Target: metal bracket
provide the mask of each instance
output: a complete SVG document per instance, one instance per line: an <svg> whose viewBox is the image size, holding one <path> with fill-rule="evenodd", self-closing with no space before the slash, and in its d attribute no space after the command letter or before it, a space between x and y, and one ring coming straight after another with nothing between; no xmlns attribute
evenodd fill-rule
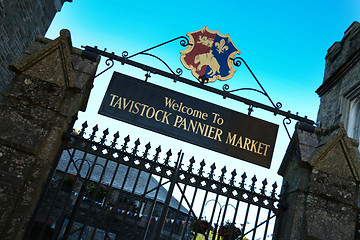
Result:
<svg viewBox="0 0 360 240"><path fill-rule="evenodd" d="M105 61L105 63L108 67L102 71L93 78L95 78L102 74L114 66L114 62L113 59L109 58Z"/></svg>
<svg viewBox="0 0 360 240"><path fill-rule="evenodd" d="M184 36L179 36L179 37L172 39L168 41L162 43L155 46L142 51L132 55L128 57L127 58L128 52L126 51L124 51L122 55L124 57L128 59L129 59L137 55L146 53L147 52L151 50L159 47L169 43L175 41L179 39L183 39L180 41L180 45L184 47L185 47L190 44L189 43L188 39Z"/></svg>
<svg viewBox="0 0 360 240"><path fill-rule="evenodd" d="M244 59L240 57L235 57L237 58L232 59L234 63L235 66L240 67L242 63L243 62L246 67L253 77L261 89L262 91L252 88L241 88L229 91L228 92L229 86L230 85L226 84L223 87L223 91L229 93L230 93L243 90L248 90L257 92L262 94L267 97L270 102L273 106L274 108L279 109L283 106L282 105L280 102L276 103L276 106L259 81L248 65ZM224 95L224 98L226 98L226 95ZM277 114L275 113L274 113L275 115Z"/></svg>
<svg viewBox="0 0 360 240"><path fill-rule="evenodd" d="M315 122L307 118L307 116L303 117L293 114L289 111L283 111L279 109L283 106L280 102L274 103L246 62L243 58L239 57L232 59L235 66L239 67L243 63L251 74L259 86L261 90L250 88L241 88L229 91L229 85L225 84L221 90L210 87L204 84L208 80L204 77L200 77L200 83L181 77L182 71L180 67L174 72L165 61L155 55L146 53L151 50L180 39L180 45L184 47L190 44L188 40L185 36L180 36L142 51L129 56L128 57L128 52L124 51L120 57L113 52L111 53L97 49L97 47L83 46L84 50L108 58L105 63L108 67L95 76L97 77L111 68L114 64L113 60L121 62L122 65L127 64L141 69L146 72L146 82L150 76L150 73L159 75L171 79L175 82L177 81L214 93L220 95L224 98L229 98L243 103L249 106L248 109L248 114L251 115L255 108L260 108L266 111L272 112L275 116L280 115L286 117L283 121L287 133L290 139L291 138L285 124L290 124L292 119L312 125L315 125ZM164 64L170 72L167 72L129 59L141 54L156 58ZM233 92L240 91L243 90L248 90L257 92L267 97L271 104L270 106L233 94Z"/></svg>

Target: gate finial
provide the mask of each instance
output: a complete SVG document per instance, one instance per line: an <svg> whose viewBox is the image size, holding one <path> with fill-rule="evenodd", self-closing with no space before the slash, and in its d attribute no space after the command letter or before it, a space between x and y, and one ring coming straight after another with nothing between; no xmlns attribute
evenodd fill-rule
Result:
<svg viewBox="0 0 360 240"><path fill-rule="evenodd" d="M230 180L230 185L234 186L235 180L236 174L237 176L236 169L234 169L231 173L232 176Z"/></svg>
<svg viewBox="0 0 360 240"><path fill-rule="evenodd" d="M111 148L115 148L115 147L117 144L117 140L120 136L118 130L113 136L114 138L111 145Z"/></svg>
<svg viewBox="0 0 360 240"><path fill-rule="evenodd" d="M210 178L208 179L213 179L215 168L216 170L216 166L214 162L210 167L211 169L211 170L208 177Z"/></svg>

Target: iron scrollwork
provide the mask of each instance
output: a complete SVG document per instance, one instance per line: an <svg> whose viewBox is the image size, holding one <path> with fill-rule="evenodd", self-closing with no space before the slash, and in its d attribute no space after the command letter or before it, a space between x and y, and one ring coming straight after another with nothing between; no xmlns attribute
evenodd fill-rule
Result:
<svg viewBox="0 0 360 240"><path fill-rule="evenodd" d="M176 72L173 71L167 63L160 58L152 54L146 53L142 53L140 54L150 56L157 59L165 65L172 74L178 77L182 74L183 71L179 68L176 70Z"/></svg>
<svg viewBox="0 0 360 240"><path fill-rule="evenodd" d="M102 74L114 66L114 60L110 58L108 58L105 62L106 66L108 66L107 68L102 71L93 78L95 78Z"/></svg>
<svg viewBox="0 0 360 240"><path fill-rule="evenodd" d="M254 74L243 58L237 57L231 59L236 67L239 67L244 64L259 86L260 89L248 88L242 88L233 90L229 90L230 88L228 84L226 84L220 89L216 89L206 85L205 86L206 78L200 84L180 76L183 72L182 68L177 68L175 72L160 58L147 52L166 44L180 39L180 45L184 47L190 45L188 38L184 36L178 37L145 50L129 56L127 51L122 52L122 56L118 56L113 52L106 52L106 49L102 51L96 47L82 46L85 48L84 52L89 52L93 54L100 55L107 58L105 63L108 67L95 76L97 77L114 66L114 60L121 62L122 65L127 64L141 69L146 72L146 78L149 78L151 73L160 75L172 79L175 83L177 81L223 96L224 99L229 98L243 103L248 106L248 112L249 116L253 112L254 108L259 108L274 113L274 115L280 115L285 117L284 124L290 124L291 120L292 119L312 125L316 124L312 120L291 113L290 111L285 111L281 110L282 106L281 102L274 103ZM129 59L140 54L147 55L156 58L164 64L170 71L169 72L139 63ZM247 90L254 91L263 95L266 96L271 103L271 105L266 105L234 94L232 93L241 90ZM286 130L289 136L287 128Z"/></svg>
<svg viewBox="0 0 360 240"><path fill-rule="evenodd" d="M224 85L222 88L222 89L224 93L223 97L226 98L227 94L230 93L243 90L248 90L257 92L267 97L270 102L275 109L279 110L282 106L283 105L279 102L278 101L275 105L274 103L261 84L258 80L255 75L250 68L243 58L239 57L237 57L233 59L233 62L236 67L239 67L244 63L246 67L253 77L261 89L261 90L256 89L252 88L241 88L229 91L229 87L230 88L228 84L224 84ZM253 110L253 105L249 106L249 116ZM274 114L276 115L277 113L275 110Z"/></svg>
<svg viewBox="0 0 360 240"><path fill-rule="evenodd" d="M183 47L185 47L189 45L189 43L188 39L184 36L179 36L181 37L178 37L160 44L137 53L130 56L127 55L129 55L127 51L123 51L122 53L122 57L126 60L138 55L146 55L157 59L164 64L167 68L174 76L174 82L176 82L178 78L178 77L182 75L183 71L181 68L177 68L175 72L174 72L166 62L160 58L152 54L146 53L151 50L159 47L174 41L181 39L180 44Z"/></svg>
<svg viewBox="0 0 360 240"><path fill-rule="evenodd" d="M128 57L127 58L127 54L126 53L126 58L129 59L140 54L143 54L151 50L159 47L169 43L175 41L179 39L181 39L180 44L183 47L185 47L189 45L189 43L188 39L184 36L180 36L180 37L175 38L171 40L165 42L157 45L153 47L147 49L132 55ZM123 53L123 57L125 57L124 55Z"/></svg>
<svg viewBox="0 0 360 240"><path fill-rule="evenodd" d="M123 51L122 53L122 57L126 59L128 56L128 52L127 51Z"/></svg>
<svg viewBox="0 0 360 240"><path fill-rule="evenodd" d="M124 65L128 59L141 54L144 55L150 56L155 58L162 62L170 71L174 76L174 81L176 82L178 78L178 77L182 75L183 71L181 68L177 68L175 72L174 72L166 62L160 58L152 54L146 53L149 51L174 41L181 39L180 44L183 48L189 45L189 43L188 39L184 36L179 36L181 37L178 37L160 44L137 53L130 56L128 52L127 51L123 51L121 55L122 55L123 60L121 61L122 65ZM108 58L105 62L105 63L108 67L95 76L95 78L99 76L114 66L114 61L112 58ZM103 50L106 51L106 50L107 49ZM114 55L114 53L111 54ZM146 74L149 75L149 73ZM148 78L147 76L146 79Z"/></svg>
<svg viewBox="0 0 360 240"><path fill-rule="evenodd" d="M291 136L287 128L288 127L286 126L291 124L291 119L288 117L287 117L283 119L283 125L289 138L291 139Z"/></svg>

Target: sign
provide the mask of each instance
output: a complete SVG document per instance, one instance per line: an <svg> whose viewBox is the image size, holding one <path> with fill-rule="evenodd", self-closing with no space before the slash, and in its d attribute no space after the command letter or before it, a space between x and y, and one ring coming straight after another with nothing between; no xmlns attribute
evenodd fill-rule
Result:
<svg viewBox="0 0 360 240"><path fill-rule="evenodd" d="M271 163L276 138L278 129L278 125L261 120L202 100L125 75L120 73L114 72L99 110L100 114L116 119L181 140L240 159L265 167L269 168Z"/></svg>
<svg viewBox="0 0 360 240"><path fill-rule="evenodd" d="M191 70L193 75L201 82L205 80L205 82L213 82L217 80L226 80L231 78L236 71L233 66L233 58L240 52L231 41L229 34L225 35L219 33L218 30L212 31L205 26L203 29L187 34L189 38L189 43L186 49L182 51L180 51L181 55L180 59L185 68Z"/></svg>

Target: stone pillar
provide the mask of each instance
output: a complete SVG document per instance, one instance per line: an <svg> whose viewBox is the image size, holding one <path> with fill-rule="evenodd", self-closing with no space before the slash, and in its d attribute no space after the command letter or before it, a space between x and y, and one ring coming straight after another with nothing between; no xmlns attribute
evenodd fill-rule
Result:
<svg viewBox="0 0 360 240"><path fill-rule="evenodd" d="M341 123L325 131L308 132L302 129L302 125L298 124L281 166L279 170L279 174L284 177L283 181L287 186L286 192L284 198L287 208L284 213L280 229L280 233L275 239L305 240L306 239L354 239L356 221L358 205L358 194L360 174L359 154L357 149L358 142L348 137Z"/></svg>
<svg viewBox="0 0 360 240"><path fill-rule="evenodd" d="M61 30L59 38L52 40L40 37L18 58L11 64L11 69L16 73L0 103L0 213L0 239L20 239L30 215L36 203L55 156L62 142L61 136L67 128L73 116L80 110L85 110L89 94L100 58L96 56L90 56L81 50L72 47L70 32L66 30Z"/></svg>

